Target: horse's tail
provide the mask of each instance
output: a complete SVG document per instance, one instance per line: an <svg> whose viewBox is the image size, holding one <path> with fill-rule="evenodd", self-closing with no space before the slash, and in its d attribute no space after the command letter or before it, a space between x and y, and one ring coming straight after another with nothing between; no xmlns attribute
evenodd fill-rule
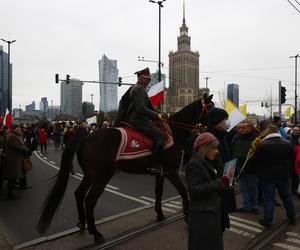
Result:
<svg viewBox="0 0 300 250"><path fill-rule="evenodd" d="M44 233L49 227L57 209L61 202L63 198L68 182L69 177L69 173L72 167L73 161L74 156L76 151L76 144L74 140L66 146L64 150L62 155L60 169L58 173L54 178L54 183L50 192L47 197L42 206L42 211L39 219L37 225L37 229L39 233Z"/></svg>

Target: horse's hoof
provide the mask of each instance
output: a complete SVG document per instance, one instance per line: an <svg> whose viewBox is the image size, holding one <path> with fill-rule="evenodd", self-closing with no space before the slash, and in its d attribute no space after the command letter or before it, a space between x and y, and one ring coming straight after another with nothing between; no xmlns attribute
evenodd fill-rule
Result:
<svg viewBox="0 0 300 250"><path fill-rule="evenodd" d="M103 235L101 233L97 232L92 235L94 235L94 239L95 243L100 244L105 243L105 239Z"/></svg>
<svg viewBox="0 0 300 250"><path fill-rule="evenodd" d="M85 228L85 224L83 224L80 222L78 222L77 225L78 229L79 227L80 232L83 232Z"/></svg>
<svg viewBox="0 0 300 250"><path fill-rule="evenodd" d="M184 214L184 221L187 225L188 221L188 215L186 214Z"/></svg>
<svg viewBox="0 0 300 250"><path fill-rule="evenodd" d="M158 222L162 222L162 221L166 220L166 217L162 214L158 215L157 216L157 220Z"/></svg>

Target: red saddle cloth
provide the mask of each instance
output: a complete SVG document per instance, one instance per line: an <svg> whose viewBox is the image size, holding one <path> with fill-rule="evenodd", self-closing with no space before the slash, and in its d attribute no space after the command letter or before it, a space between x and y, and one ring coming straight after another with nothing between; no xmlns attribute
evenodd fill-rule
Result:
<svg viewBox="0 0 300 250"><path fill-rule="evenodd" d="M152 154L152 148L154 144L153 140L147 136L130 127L119 127L115 129L118 129L121 133L121 140L118 151L116 157L116 161L121 160L127 160L141 158ZM164 149L170 148L174 143L173 138L169 129L163 127L159 129L165 134L165 140Z"/></svg>

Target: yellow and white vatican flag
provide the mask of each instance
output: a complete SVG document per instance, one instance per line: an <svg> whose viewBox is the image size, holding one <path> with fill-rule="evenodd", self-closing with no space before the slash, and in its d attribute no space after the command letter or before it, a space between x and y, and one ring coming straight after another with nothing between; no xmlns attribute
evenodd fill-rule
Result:
<svg viewBox="0 0 300 250"><path fill-rule="evenodd" d="M230 127L226 130L229 131L233 128L239 123L245 119L247 118L246 115L241 112L235 105L231 100L227 99L224 108L229 115L228 121L229 119L230 123Z"/></svg>
<svg viewBox="0 0 300 250"><path fill-rule="evenodd" d="M291 106L287 107L287 108L285 112L284 111L284 116L287 117L291 117Z"/></svg>
<svg viewBox="0 0 300 250"><path fill-rule="evenodd" d="M246 116L247 116L247 109L246 104L242 104L244 105L241 105L239 109L241 112L242 113Z"/></svg>
<svg viewBox="0 0 300 250"><path fill-rule="evenodd" d="M97 123L97 119L96 115L94 116L93 116L89 118L86 119L86 121L89 125Z"/></svg>

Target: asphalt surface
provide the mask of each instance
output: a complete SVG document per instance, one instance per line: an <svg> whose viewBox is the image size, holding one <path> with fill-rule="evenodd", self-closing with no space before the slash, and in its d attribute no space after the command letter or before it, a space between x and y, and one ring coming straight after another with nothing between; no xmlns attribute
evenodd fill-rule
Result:
<svg viewBox="0 0 300 250"><path fill-rule="evenodd" d="M43 156L38 150L32 157L33 165L33 170L28 173L28 184L32 185L32 189L21 191L22 198L18 200L8 200L3 197L0 198L0 224L3 234L10 245L15 245L41 237L35 228L42 203L46 197L52 179L57 173L60 162L61 151L55 151L51 144L48 148L48 154ZM112 179L103 195L100 198L95 209L95 219L99 220L137 208L143 207L148 204L154 203L150 200L154 199L154 192L155 178L151 176L133 175L121 173L117 173ZM82 177L80 169L75 160L75 170L76 174L74 176L70 175L68 186L62 203L57 213L54 218L49 230L46 235L50 235L70 229L75 227L77 220L77 213L74 195L74 191L78 186ZM167 180L164 187L164 199L178 195L176 191Z"/></svg>

